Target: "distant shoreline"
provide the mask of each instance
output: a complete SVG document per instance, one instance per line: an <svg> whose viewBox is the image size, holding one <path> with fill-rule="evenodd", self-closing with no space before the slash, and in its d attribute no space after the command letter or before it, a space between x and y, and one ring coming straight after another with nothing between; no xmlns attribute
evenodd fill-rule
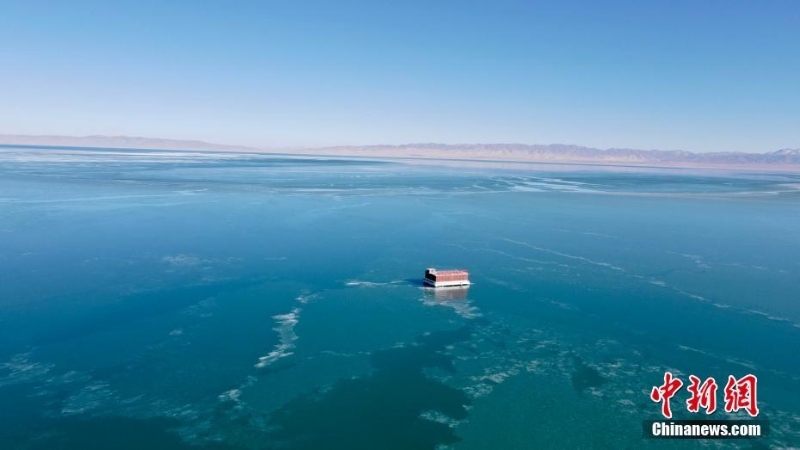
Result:
<svg viewBox="0 0 800 450"><path fill-rule="evenodd" d="M296 151L291 153L259 151L253 153L292 156L331 157L343 158L348 157L364 158L382 160L403 160L441 162L458 162L478 164L482 163L496 165L504 164L525 165L558 165L581 166L614 167L637 169L697 169L720 170L737 170L771 172L800 172L800 165L750 164L707 164L648 162L621 162L596 160L562 159L537 159L533 158L525 159L501 159L490 156L478 156L452 155L443 156L435 155L427 156L395 154L382 154L350 152L332 153L319 153L313 149Z"/></svg>
<svg viewBox="0 0 800 450"><path fill-rule="evenodd" d="M600 149L563 144L541 145L511 144L463 144L459 145L429 144L323 147L318 148L266 149L210 143L206 142L119 136L88 136L84 137L0 135L0 147L98 150L204 152L273 155L307 157L367 158L380 160L395 159L423 162L448 162L476 164L536 164L559 165L608 166L632 168L741 170L771 172L800 172L800 149L785 149L770 153L695 153L680 151L621 149Z"/></svg>

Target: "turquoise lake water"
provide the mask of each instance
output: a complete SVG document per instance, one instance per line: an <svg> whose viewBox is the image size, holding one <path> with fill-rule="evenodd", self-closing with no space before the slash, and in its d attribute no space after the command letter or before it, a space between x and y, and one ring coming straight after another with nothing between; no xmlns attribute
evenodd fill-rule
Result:
<svg viewBox="0 0 800 450"><path fill-rule="evenodd" d="M282 449L763 448L800 446L800 175L790 174L566 165L354 160L223 153L16 147L0 147L0 448L21 449L261 449ZM667 370L684 377L758 375L760 418L771 420L772 436L754 441L665 442L642 439L642 420L659 418L660 407L648 398ZM474 284L468 291L435 292L424 289L419 281L426 267L468 269ZM685 389L672 402L678 418L697 418L685 411Z"/></svg>

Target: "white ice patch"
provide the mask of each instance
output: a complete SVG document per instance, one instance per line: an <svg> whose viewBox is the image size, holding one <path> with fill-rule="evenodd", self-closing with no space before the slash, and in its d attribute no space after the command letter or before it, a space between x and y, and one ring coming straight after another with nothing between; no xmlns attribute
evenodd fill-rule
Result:
<svg viewBox="0 0 800 450"><path fill-rule="evenodd" d="M519 374L519 369L515 367L511 367L511 368L505 371L501 370L492 374L493 369L487 369L485 374L481 376L476 376L471 378L477 381L490 381L496 384L500 384L508 378Z"/></svg>
<svg viewBox="0 0 800 450"><path fill-rule="evenodd" d="M452 428L456 427L458 424L460 422L438 411L430 410L431 411L426 411L420 414L419 418L433 422L440 423Z"/></svg>
<svg viewBox="0 0 800 450"><path fill-rule="evenodd" d="M538 251L551 254L565 258L581 261L588 264L604 267L617 271L625 272L625 269L607 262L597 261L581 256L573 255L549 249L536 246L525 242L513 240L507 238L503 238L504 241L531 248Z"/></svg>
<svg viewBox="0 0 800 450"><path fill-rule="evenodd" d="M242 392L240 389L231 389L218 396L219 400L224 402L227 401L238 402Z"/></svg>
<svg viewBox="0 0 800 450"><path fill-rule="evenodd" d="M30 360L30 353L24 353L15 355L7 362L0 364L0 386L4 386L31 381L48 374L53 367L52 364L38 362ZM4 372L6 376L2 376Z"/></svg>
<svg viewBox="0 0 800 450"><path fill-rule="evenodd" d="M277 256L273 257L264 257L263 260L266 261L281 261L288 260L288 257L284 256Z"/></svg>
<svg viewBox="0 0 800 450"><path fill-rule="evenodd" d="M684 351L696 353L709 357L713 358L733 364L745 367L751 370L759 370L758 366L755 365L755 363L731 357L728 357L715 354L699 349L683 345L678 345L679 349Z"/></svg>
<svg viewBox="0 0 800 450"><path fill-rule="evenodd" d="M517 185L519 186L514 186L510 189L511 191L520 192L543 192L543 190L539 188L536 188L528 186L521 186Z"/></svg>
<svg viewBox="0 0 800 450"><path fill-rule="evenodd" d="M708 302L708 300L704 297L700 295L684 291L673 287L673 290L678 293L687 297L703 302Z"/></svg>
<svg viewBox="0 0 800 450"><path fill-rule="evenodd" d="M202 318L212 317L214 308L217 306L216 299L213 297L209 297L193 305L187 307L181 312L185 314Z"/></svg>
<svg viewBox="0 0 800 450"><path fill-rule="evenodd" d="M701 255L688 254L684 253L677 253L679 255L691 261L699 268L705 269L710 268L710 265L706 263ZM675 253L677 252L669 252L671 253Z"/></svg>
<svg viewBox="0 0 800 450"><path fill-rule="evenodd" d="M304 293L297 296L295 300L302 304L306 304L310 302L319 298L319 294L312 294Z"/></svg>
<svg viewBox="0 0 800 450"><path fill-rule="evenodd" d="M162 257L162 262L163 262L175 268L190 267L198 266L204 262L201 258L194 256L182 254L176 255L170 255Z"/></svg>
<svg viewBox="0 0 800 450"><path fill-rule="evenodd" d="M205 188L203 189L190 189L173 191L174 193L184 195L196 195L209 190Z"/></svg>
<svg viewBox="0 0 800 450"><path fill-rule="evenodd" d="M293 354L292 350L298 337L294 330L299 320L301 308L295 307L290 313L277 315L272 317L278 325L272 329L277 332L279 336L279 343L267 355L260 357L258 362L254 367L261 368L266 367L278 360Z"/></svg>
<svg viewBox="0 0 800 450"><path fill-rule="evenodd" d="M763 317L769 320L778 322L782 322L786 323L791 324L796 327L800 326L800 324L796 324L791 321L791 319L783 317L776 316L766 312L750 309L752 310L746 310L745 312Z"/></svg>
<svg viewBox="0 0 800 450"><path fill-rule="evenodd" d="M473 398L477 398L486 396L490 394L493 390L493 386L485 383L481 383L473 386L467 386L462 389L467 395Z"/></svg>
<svg viewBox="0 0 800 450"><path fill-rule="evenodd" d="M96 382L86 386L73 394L66 400L62 408L61 413L67 415L82 414L100 407L114 399L114 392L110 389L108 384L103 382Z"/></svg>
<svg viewBox="0 0 800 450"><path fill-rule="evenodd" d="M620 237L618 236L595 232L581 231L577 230L565 229L558 229L558 231L568 233L572 233L584 235L588 236L601 237L617 239Z"/></svg>

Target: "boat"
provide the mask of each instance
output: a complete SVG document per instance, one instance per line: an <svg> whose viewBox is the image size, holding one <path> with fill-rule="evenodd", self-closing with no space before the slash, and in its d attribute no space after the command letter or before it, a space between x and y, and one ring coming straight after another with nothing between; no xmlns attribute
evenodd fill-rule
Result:
<svg viewBox="0 0 800 450"><path fill-rule="evenodd" d="M424 284L435 288L458 287L465 287L470 285L469 276L468 272L464 270L448 270L438 271L434 268L427 268L423 280Z"/></svg>

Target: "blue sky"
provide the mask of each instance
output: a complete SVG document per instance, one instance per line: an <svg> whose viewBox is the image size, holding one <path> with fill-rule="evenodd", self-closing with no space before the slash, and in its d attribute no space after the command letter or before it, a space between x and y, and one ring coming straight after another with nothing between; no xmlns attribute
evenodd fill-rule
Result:
<svg viewBox="0 0 800 450"><path fill-rule="evenodd" d="M771 151L785 147L800 147L800 1L637 1L623 2L387 1L255 2L235 1L37 2L0 1L0 134L102 134L194 139L270 147L423 142L472 143L478 142L565 143L601 147L680 149L695 151Z"/></svg>

